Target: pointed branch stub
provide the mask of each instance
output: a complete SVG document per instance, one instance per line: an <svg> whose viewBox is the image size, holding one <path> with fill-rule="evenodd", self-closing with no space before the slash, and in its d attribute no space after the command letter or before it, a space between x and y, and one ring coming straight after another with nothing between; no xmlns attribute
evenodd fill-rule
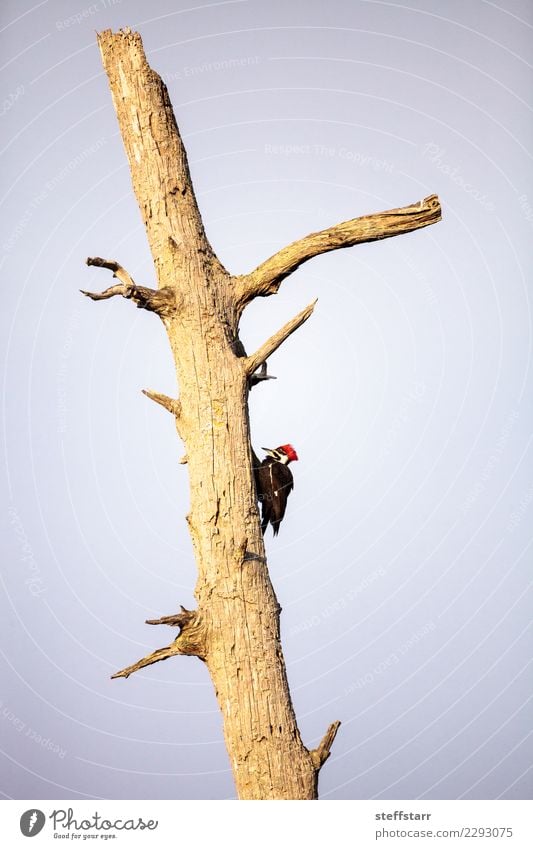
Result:
<svg viewBox="0 0 533 849"><path fill-rule="evenodd" d="M317 300L315 300L288 322L272 336L253 354L245 358L244 363L245 372L250 376L282 345L284 341L303 324L304 324L313 313Z"/></svg>
<svg viewBox="0 0 533 849"><path fill-rule="evenodd" d="M313 764L318 772L330 755L330 751L341 723L340 721L334 721L329 727L326 733L322 739L319 746L315 749L309 751Z"/></svg>
<svg viewBox="0 0 533 849"><path fill-rule="evenodd" d="M179 401L166 395L149 390L143 389L142 392L145 396L162 406L175 416L179 417L181 413L181 405Z"/></svg>
<svg viewBox="0 0 533 849"><path fill-rule="evenodd" d="M111 679L116 679L122 677L127 678L133 673L147 666L175 655L183 653L176 648L174 642L171 645L158 649L135 663L111 675Z"/></svg>

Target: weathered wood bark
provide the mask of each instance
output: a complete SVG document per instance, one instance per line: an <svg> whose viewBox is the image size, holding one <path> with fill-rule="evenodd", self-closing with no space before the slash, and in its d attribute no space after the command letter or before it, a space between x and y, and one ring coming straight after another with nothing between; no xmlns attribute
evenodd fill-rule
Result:
<svg viewBox="0 0 533 849"><path fill-rule="evenodd" d="M195 592L198 608L150 622L181 628L174 642L115 674L123 678L142 667L177 654L193 654L206 662L223 716L224 735L240 799L316 799L318 771L327 758L339 723L332 723L318 748L308 751L301 739L290 697L279 634L279 606L269 578L256 501L247 400L252 374L276 348L312 314L312 303L248 358L237 333L242 310L254 297L272 294L294 268L318 253L427 226L440 217L439 201L433 196L413 206L347 222L292 244L248 275L232 277L222 265L209 245L194 195L185 152L164 83L147 63L139 34L126 30L116 33L105 31L97 37L130 167L134 191L140 207L156 269L158 290L138 286L116 260L89 259L87 263L111 270L120 283L98 295L84 292L96 300L121 295L158 314L166 327L175 361L180 394L179 401L149 390L146 394L174 415L178 433L185 444L190 486L190 512L187 518L199 573Z"/></svg>

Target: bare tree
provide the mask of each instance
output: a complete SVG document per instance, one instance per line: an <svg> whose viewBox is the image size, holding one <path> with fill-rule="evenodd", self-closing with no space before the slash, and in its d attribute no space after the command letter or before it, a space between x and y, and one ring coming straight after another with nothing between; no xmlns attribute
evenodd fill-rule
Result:
<svg viewBox="0 0 533 849"><path fill-rule="evenodd" d="M148 622L179 627L179 635L169 644L112 676L126 678L138 669L174 655L195 655L207 664L223 717L225 739L240 799L316 799L319 770L327 758L340 722L332 722L319 746L309 751L302 741L291 702L279 633L280 610L269 576L257 506L247 399L256 372L279 346L313 314L313 302L248 356L239 338L239 321L246 306L256 298L275 294L286 277L311 257L336 249L407 233L440 220L439 199L434 195L412 205L343 222L288 245L248 274L233 276L223 267L208 241L193 190L186 156L165 84L147 63L140 35L127 29L114 34L108 29L97 37L130 167L133 187L142 215L157 274L158 290L138 285L117 261L89 257L87 264L110 270L118 282L100 294L83 292L96 301L119 295L158 315L166 328L174 357L180 394L178 400L150 390L144 393L171 413L185 447L190 483L190 512L187 517L198 569L196 590L197 608Z"/></svg>

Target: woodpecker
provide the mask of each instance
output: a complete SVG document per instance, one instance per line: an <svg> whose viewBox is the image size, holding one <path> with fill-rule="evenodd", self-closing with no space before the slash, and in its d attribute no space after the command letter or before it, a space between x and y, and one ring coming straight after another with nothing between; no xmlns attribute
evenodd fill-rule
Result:
<svg viewBox="0 0 533 849"><path fill-rule="evenodd" d="M272 525L274 536L278 534L280 524L285 514L288 496L293 488L293 476L288 466L290 462L298 460L297 452L289 443L274 449L262 448L268 454L260 464L254 454L254 470L258 499L261 503L262 520L261 524L263 535L269 523Z"/></svg>

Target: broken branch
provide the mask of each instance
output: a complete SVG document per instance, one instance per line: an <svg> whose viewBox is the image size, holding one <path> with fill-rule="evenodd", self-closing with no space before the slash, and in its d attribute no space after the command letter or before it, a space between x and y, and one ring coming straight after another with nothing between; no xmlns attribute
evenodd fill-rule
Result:
<svg viewBox="0 0 533 849"><path fill-rule="evenodd" d="M283 248L256 268L250 274L235 278L237 305L242 310L250 301L259 296L267 296L277 293L281 282L304 262L315 256L334 250L376 240L388 238L431 225L441 220L441 209L438 195L431 195L416 203L403 207L359 217L309 235Z"/></svg>
<svg viewBox="0 0 533 849"><path fill-rule="evenodd" d="M119 295L136 303L137 307L155 312L161 317L167 316L174 311L176 305L174 293L171 288L165 287L158 290L136 285L129 273L114 260L106 260L99 257L89 257L86 261L87 265L105 268L113 272L113 276L121 282L99 293L90 292L85 290L79 290L85 295L95 301L104 300Z"/></svg>
<svg viewBox="0 0 533 849"><path fill-rule="evenodd" d="M244 367L246 372L249 376L253 374L259 366L265 362L271 354L275 352L287 338L301 326L312 314L317 301L315 300L286 324L272 336L253 354L244 359Z"/></svg>
<svg viewBox="0 0 533 849"><path fill-rule="evenodd" d="M176 626L183 628L193 620L196 612L188 610L181 605L180 604L181 613L166 616L151 620L146 620L146 624L155 625L164 624L172 626Z"/></svg>
<svg viewBox="0 0 533 849"><path fill-rule="evenodd" d="M319 771L322 766L329 757L331 749L339 727L342 723L339 721L334 721L329 727L326 733L322 739L319 745L316 749L310 750L310 755L316 770Z"/></svg>
<svg viewBox="0 0 533 849"><path fill-rule="evenodd" d="M128 678L133 672L152 664L176 655L188 655L196 656L203 660L205 656L205 636L202 621L197 611L190 611L181 606L181 613L163 617L157 620L146 620L147 624L165 624L180 628L180 633L172 643L153 652L131 665L112 675L112 679L121 677Z"/></svg>

